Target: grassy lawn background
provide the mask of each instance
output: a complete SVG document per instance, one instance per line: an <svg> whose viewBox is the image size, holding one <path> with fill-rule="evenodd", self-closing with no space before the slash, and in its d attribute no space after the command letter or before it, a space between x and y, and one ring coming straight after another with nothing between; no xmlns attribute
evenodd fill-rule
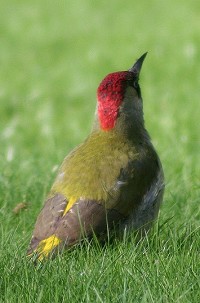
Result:
<svg viewBox="0 0 200 303"><path fill-rule="evenodd" d="M200 108L199 97L200 75L200 46L199 23L200 1L119 1L50 1L11 0L0 2L1 17L0 22L0 223L0 302L103 302L200 302L200 267L199 256L200 238L199 234L200 210L199 204L200 190L200 163L199 159L200 147ZM36 217L55 177L57 169L66 154L86 137L90 130L96 101L96 88L103 77L110 72L128 69L140 55L147 51L149 52L144 64L140 81L143 95L146 126L150 133L163 163L166 179L166 190L158 224L150 237L137 245L132 237L125 237L124 241L108 245L103 248L96 243L82 245L39 268L35 268L24 258ZM13 215L13 209L19 202L28 202L28 208L17 215Z"/></svg>

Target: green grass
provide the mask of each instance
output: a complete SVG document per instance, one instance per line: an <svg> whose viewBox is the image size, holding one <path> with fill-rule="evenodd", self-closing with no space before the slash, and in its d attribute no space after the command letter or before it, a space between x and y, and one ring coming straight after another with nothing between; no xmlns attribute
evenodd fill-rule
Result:
<svg viewBox="0 0 200 303"><path fill-rule="evenodd" d="M83 1L48 1L13 0L0 2L0 38L0 209L0 302L167 302L200 302L200 234L199 230L200 214L200 163L199 159L200 143L200 114L199 97L200 71L199 1L137 1ZM143 94L146 125L162 160L166 179L166 191L158 223L150 236L136 244L133 235L102 247L95 242L83 244L55 259L36 268L24 258L36 217L55 177L57 168L66 154L86 137L90 130L95 108L96 88L103 77L110 72L129 68L144 51L149 52L144 64L140 81ZM28 202L28 208L16 216L11 210L20 202Z"/></svg>

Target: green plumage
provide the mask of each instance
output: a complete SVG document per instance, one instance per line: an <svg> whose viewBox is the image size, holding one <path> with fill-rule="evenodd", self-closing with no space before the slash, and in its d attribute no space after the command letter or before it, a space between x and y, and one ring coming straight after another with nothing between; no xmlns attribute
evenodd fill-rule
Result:
<svg viewBox="0 0 200 303"><path fill-rule="evenodd" d="M68 199L72 196L79 197L84 197L88 199L93 199L99 201L103 200L108 208L112 207L112 201L108 200L115 187L117 178L120 174L120 170L126 167L129 161L132 161L138 157L137 151L133 145L124 138L119 136L114 131L108 133L102 132L98 132L92 133L86 141L72 152L69 155L64 161L62 165L57 178L52 188L52 193L58 192L64 194Z"/></svg>
<svg viewBox="0 0 200 303"><path fill-rule="evenodd" d="M38 216L29 249L29 254L36 252L40 260L48 256L50 252L60 245L71 246L85 236L89 237L94 233L98 235L106 232L107 228L111 228L120 223L121 228L141 229L147 231L157 216L164 190L164 177L161 163L144 126L142 102L138 79L140 68L145 56L144 54L128 72L121 72L108 75L99 86L98 93L98 99L99 105L95 122L92 132L84 142L76 148L65 158L43 208Z"/></svg>
<svg viewBox="0 0 200 303"><path fill-rule="evenodd" d="M158 166L156 159L156 154L150 144L138 145L113 130L109 132L98 131L91 134L86 141L68 155L61 166L57 177L50 193L51 197L57 193L63 194L69 201L71 197L81 198L80 197L91 200L95 200L102 204L108 209L114 208L127 215L138 202L135 197L140 193L139 201L151 183L152 177L156 177ZM127 196L124 201L119 200L125 190ZM129 192L132 194L129 199Z"/></svg>

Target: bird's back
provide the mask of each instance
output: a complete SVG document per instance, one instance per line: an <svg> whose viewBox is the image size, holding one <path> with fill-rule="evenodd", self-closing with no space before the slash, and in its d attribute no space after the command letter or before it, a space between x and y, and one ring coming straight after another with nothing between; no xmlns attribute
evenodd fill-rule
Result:
<svg viewBox="0 0 200 303"><path fill-rule="evenodd" d="M66 245L71 245L78 241L83 235L91 236L93 232L97 234L106 230L109 224L111 228L120 222L138 228L148 223L147 220L153 220L156 215L157 211L152 209L156 203L158 194L152 195L147 204L144 198L151 191L151 187L157 187L156 191L160 194L162 189L161 182L157 182L159 174L162 175L162 169L156 153L150 143L143 146L136 146L133 142L125 140L124 137L111 132L106 134L97 132L90 135L86 141L70 153L65 159L60 169L57 177L53 185L48 198L37 220L30 247L30 251L34 251L39 246L42 252L46 246L52 245L52 238L59 243L60 239L66 241ZM144 219L144 212L151 210L152 214ZM141 207L143 205L142 214ZM138 223L139 216L141 218Z"/></svg>
<svg viewBox="0 0 200 303"><path fill-rule="evenodd" d="M84 237L90 237L93 233L99 235L119 224L124 228L129 227L146 231L157 216L164 189L164 178L160 161L152 145L144 124L142 95L139 84L139 74L146 55L144 53L128 71L115 72L107 75L101 82L97 90L97 109L95 113L95 120L92 132L86 141L69 154L64 161L43 208L38 216L32 238L29 252L36 252L40 259L47 256L55 248L64 245L68 247Z"/></svg>
<svg viewBox="0 0 200 303"><path fill-rule="evenodd" d="M98 201L104 201L106 207L111 208L113 205L106 204L112 191L115 188L117 179L120 175L121 170L126 167L129 162L137 159L138 154L133 144L131 144L122 137L118 136L114 133L101 133L97 132L88 137L86 141L68 155L62 165L51 191L53 194L57 192L61 193L68 198L72 196L76 197L77 199L81 197Z"/></svg>

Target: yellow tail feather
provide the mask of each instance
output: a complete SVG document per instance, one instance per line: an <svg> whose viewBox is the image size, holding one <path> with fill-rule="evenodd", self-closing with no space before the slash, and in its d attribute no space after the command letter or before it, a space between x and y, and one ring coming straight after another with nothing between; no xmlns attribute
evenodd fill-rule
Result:
<svg viewBox="0 0 200 303"><path fill-rule="evenodd" d="M77 200L77 198L75 197L71 197L69 200L69 201L66 208L65 209L63 215L64 216L73 205Z"/></svg>
<svg viewBox="0 0 200 303"><path fill-rule="evenodd" d="M54 235L53 235L48 238L41 241L38 246L36 250L35 250L38 254L39 252L38 260L42 261L43 259L48 257L49 253L57 246L60 244L61 240L57 237Z"/></svg>
<svg viewBox="0 0 200 303"><path fill-rule="evenodd" d="M61 239L60 239L54 234L39 242L38 247L34 250L35 251L28 256L33 256L35 252L37 256L37 258L40 262L41 261L45 258L47 258L53 249L58 246L61 242ZM77 198L73 197L71 197L62 215L63 216L68 212L77 200Z"/></svg>

